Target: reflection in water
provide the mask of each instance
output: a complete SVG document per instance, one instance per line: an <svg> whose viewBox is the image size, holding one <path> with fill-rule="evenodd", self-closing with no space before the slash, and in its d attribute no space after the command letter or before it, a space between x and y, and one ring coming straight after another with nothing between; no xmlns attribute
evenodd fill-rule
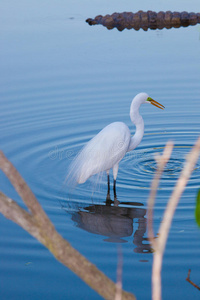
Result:
<svg viewBox="0 0 200 300"><path fill-rule="evenodd" d="M113 201L107 198L105 205L94 204L84 207L81 205L76 207L76 211L70 212L72 215L72 219L76 224L76 226L89 232L96 234L102 235L108 237L104 241L108 242L123 243L128 242L124 238L133 235L133 243L136 247L134 248L134 252L139 253L151 253L151 248L147 238L144 237L147 228L145 214L146 216L146 209L142 208L143 204L136 202L120 202L116 199ZM138 224L138 228L134 231L133 223L134 225Z"/></svg>

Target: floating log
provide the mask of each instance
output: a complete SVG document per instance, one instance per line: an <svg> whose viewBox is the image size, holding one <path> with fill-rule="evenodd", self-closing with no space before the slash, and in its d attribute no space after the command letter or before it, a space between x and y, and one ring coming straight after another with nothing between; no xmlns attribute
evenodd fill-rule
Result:
<svg viewBox="0 0 200 300"><path fill-rule="evenodd" d="M111 15L104 15L106 16L99 15L94 18L95 19L89 18L85 21L90 25L100 24L110 29L116 28L120 31L124 30L125 28L130 29L135 28L133 29L138 30L141 28L146 31L149 29L161 29L165 28L169 29L173 27L176 28L182 27L186 27L190 25L195 25L200 22L200 13L192 13L194 12L189 13L185 11L181 12L173 12L169 11L165 12L161 11L157 13L153 11L149 11L145 12L141 10L135 13L129 12L118 13L114 13Z"/></svg>

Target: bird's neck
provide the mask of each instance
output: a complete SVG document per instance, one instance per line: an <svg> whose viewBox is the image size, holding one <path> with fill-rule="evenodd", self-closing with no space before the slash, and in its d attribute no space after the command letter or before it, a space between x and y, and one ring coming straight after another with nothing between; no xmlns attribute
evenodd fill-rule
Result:
<svg viewBox="0 0 200 300"><path fill-rule="evenodd" d="M139 113L139 109L140 105L139 103L135 103L134 108L134 110L131 104L130 115L131 121L135 124L136 128L136 130L134 136L132 137L131 138L129 146L128 151L130 151L136 148L140 143L142 139L144 132L144 122L142 117Z"/></svg>

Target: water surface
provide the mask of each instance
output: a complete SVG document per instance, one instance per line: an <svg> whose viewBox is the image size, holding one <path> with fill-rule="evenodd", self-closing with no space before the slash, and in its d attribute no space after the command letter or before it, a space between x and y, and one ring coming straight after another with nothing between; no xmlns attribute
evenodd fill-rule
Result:
<svg viewBox="0 0 200 300"><path fill-rule="evenodd" d="M123 255L123 286L125 290L135 293L138 299L150 299L151 291L151 272L152 256L146 230L146 210L151 181L156 168L154 157L155 152L161 153L167 140L173 140L175 145L171 158L162 177L157 197L155 211L155 231L157 231L165 206L184 164L185 157L199 136L200 122L199 114L200 110L200 35L199 26L167 30L143 31L125 30L121 33L115 29L110 31L100 26L90 27L85 22L86 18L117 11L125 11L149 10L148 1L136 1L133 8L132 2L100 1L89 3L62 1L55 4L52 0L46 5L36 1L27 3L23 0L18 7L11 2L2 4L1 37L0 130L1 148L23 176L59 232L78 250L95 264L112 279L116 281L117 255L118 244L121 244ZM78 278L54 259L48 251L19 227L0 216L1 227L1 299L56 299L101 299ZM140 110L145 122L145 134L141 143L135 151L127 154L120 164L117 185L117 203L111 193L111 201L106 201L107 186L105 175L97 185L95 179L91 180L69 192L64 183L69 164L85 143L110 122L123 121L135 132L129 117L129 108L133 97L143 90L167 108L163 111L149 105L143 105ZM198 285L199 275L199 264L200 232L195 223L194 215L195 199L199 186L200 164L199 160L178 206L170 233L164 258L162 277L163 283L163 299L199 299L199 291L185 281L189 267L192 271L191 277ZM161 3L155 0L150 9L157 10L199 11L199 6L196 0ZM23 206L21 199L1 172L1 190Z"/></svg>

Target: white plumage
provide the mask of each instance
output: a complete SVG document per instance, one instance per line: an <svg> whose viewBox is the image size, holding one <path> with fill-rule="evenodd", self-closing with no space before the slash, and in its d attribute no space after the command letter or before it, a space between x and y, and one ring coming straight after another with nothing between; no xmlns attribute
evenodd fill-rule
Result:
<svg viewBox="0 0 200 300"><path fill-rule="evenodd" d="M121 122L115 122L108 125L104 128L93 138L89 141L79 154L74 160L70 166L67 178L68 178L70 182L73 181L80 184L85 182L88 178L103 171L107 171L108 176L109 174L109 170L113 168L114 186L114 193L115 191L115 184L117 176L119 163L126 153L136 148L141 141L144 133L144 123L142 118L139 112L139 108L142 103L150 103L162 109L165 107L151 98L145 93L141 93L135 96L131 104L130 111L130 117L132 121L136 127L135 135L132 137L129 129L125 123ZM108 178L109 181L109 175Z"/></svg>

